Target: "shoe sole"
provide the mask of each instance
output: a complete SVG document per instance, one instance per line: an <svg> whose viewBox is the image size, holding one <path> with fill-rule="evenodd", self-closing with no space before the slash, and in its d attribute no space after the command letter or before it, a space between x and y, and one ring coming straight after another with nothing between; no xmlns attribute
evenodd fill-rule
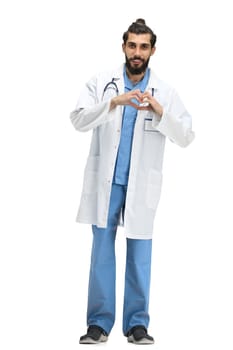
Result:
<svg viewBox="0 0 233 350"><path fill-rule="evenodd" d="M107 342L108 338L107 336L103 335L102 334L98 340L94 340L93 338L89 337L88 337L84 339L79 341L79 344L96 344L104 342Z"/></svg>
<svg viewBox="0 0 233 350"><path fill-rule="evenodd" d="M128 342L131 343L133 343L139 345L145 345L154 344L154 340L146 339L148 338L143 338L137 341L133 336L134 335L130 335L128 338Z"/></svg>

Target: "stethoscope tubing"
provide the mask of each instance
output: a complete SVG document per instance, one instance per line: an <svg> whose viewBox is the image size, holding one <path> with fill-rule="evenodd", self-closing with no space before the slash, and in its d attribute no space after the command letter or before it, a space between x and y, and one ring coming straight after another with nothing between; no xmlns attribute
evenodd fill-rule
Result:
<svg viewBox="0 0 233 350"><path fill-rule="evenodd" d="M112 78L112 80L106 84L103 90L103 92L102 99L103 99L105 92L110 88L114 89L116 93L117 97L119 94L119 90L117 85L115 81L116 79L117 78ZM154 96L154 92L155 90L154 88L150 89L152 90L152 96ZM113 87L110 86L113 85Z"/></svg>

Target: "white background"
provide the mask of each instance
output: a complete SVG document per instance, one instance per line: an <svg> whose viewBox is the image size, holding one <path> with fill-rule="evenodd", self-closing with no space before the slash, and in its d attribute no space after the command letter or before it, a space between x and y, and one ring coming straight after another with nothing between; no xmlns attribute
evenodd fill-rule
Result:
<svg viewBox="0 0 233 350"><path fill-rule="evenodd" d="M176 88L193 117L193 126L197 139L185 150L168 142L165 154L163 192L155 222L150 313L151 319L149 331L155 338L155 348L160 350L217 349L232 350L233 308L232 268L233 264L232 183L232 73L232 13L229 1L185 1L181 0L109 1L2 0L0 6L1 66L0 83L1 88L0 135L1 168L0 217L0 270L0 345L1 349L77 349L80 335L86 331L86 306L91 237L90 226L75 223L82 182L83 170L89 148L91 133L80 133L75 131L69 119L70 112L74 109L81 87L94 73L120 65L125 60L121 50L122 34L136 18L143 16L158 36L156 53L151 60L151 66L161 78ZM106 347L129 346L121 331L125 246L124 232L120 229L117 236L117 320Z"/></svg>

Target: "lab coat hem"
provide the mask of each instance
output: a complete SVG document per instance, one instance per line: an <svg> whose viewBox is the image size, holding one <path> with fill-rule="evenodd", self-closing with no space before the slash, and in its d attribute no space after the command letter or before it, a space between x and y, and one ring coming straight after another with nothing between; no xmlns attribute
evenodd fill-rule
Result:
<svg viewBox="0 0 233 350"><path fill-rule="evenodd" d="M152 239L153 233L149 233L145 234L144 233L140 234L137 234L125 232L125 237L131 239ZM94 225L98 227L103 229L107 228L107 225L95 222L90 222L89 220L85 220L78 218L76 219L76 223L80 224L89 225ZM123 228L124 226L123 224L119 223L118 226L118 228Z"/></svg>
<svg viewBox="0 0 233 350"><path fill-rule="evenodd" d="M94 225L100 228L104 228L103 229L107 228L107 224L105 223L94 222L90 222L90 220L86 219L86 220L84 219L76 218L76 223L81 224L90 225Z"/></svg>
<svg viewBox="0 0 233 350"><path fill-rule="evenodd" d="M153 233L149 234L132 234L125 232L126 239L127 238L132 239L136 239L147 240L152 239Z"/></svg>

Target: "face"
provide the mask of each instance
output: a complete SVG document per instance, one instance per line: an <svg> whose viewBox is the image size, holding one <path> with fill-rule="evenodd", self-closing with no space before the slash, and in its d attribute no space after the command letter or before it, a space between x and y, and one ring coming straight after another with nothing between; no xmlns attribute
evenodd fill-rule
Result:
<svg viewBox="0 0 233 350"><path fill-rule="evenodd" d="M134 75L138 75L144 73L149 63L150 57L155 53L155 47L151 48L150 38L151 38L150 34L139 34L129 33L128 39L126 43L122 45L123 52L125 53L126 61L126 66L130 74Z"/></svg>

